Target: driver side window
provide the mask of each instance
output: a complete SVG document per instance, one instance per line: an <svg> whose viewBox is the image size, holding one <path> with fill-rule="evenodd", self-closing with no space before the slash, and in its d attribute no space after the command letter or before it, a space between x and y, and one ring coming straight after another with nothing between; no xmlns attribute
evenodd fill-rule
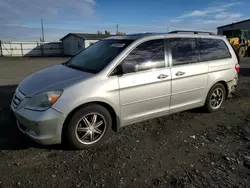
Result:
<svg viewBox="0 0 250 188"><path fill-rule="evenodd" d="M135 65L137 67L136 70L131 70L131 72L142 71L158 68L162 68L165 67L164 47L163 40L161 39L156 39L158 40L153 40L145 42L136 47L122 62L123 63L131 63ZM127 72L125 73L130 73L128 72Z"/></svg>

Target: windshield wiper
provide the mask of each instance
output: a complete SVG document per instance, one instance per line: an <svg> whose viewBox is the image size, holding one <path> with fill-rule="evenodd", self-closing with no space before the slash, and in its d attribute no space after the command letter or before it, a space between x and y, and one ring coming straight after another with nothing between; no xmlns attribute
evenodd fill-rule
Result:
<svg viewBox="0 0 250 188"><path fill-rule="evenodd" d="M63 63L61 64L70 68L78 70L82 70L81 67L79 67L75 65L66 63Z"/></svg>
<svg viewBox="0 0 250 188"><path fill-rule="evenodd" d="M73 69L79 70L84 72L97 73L95 71L88 69L83 68L75 65L73 64L63 63L63 65Z"/></svg>
<svg viewBox="0 0 250 188"><path fill-rule="evenodd" d="M63 64L66 66L70 68L82 71L83 71L85 70L80 67L72 64Z"/></svg>

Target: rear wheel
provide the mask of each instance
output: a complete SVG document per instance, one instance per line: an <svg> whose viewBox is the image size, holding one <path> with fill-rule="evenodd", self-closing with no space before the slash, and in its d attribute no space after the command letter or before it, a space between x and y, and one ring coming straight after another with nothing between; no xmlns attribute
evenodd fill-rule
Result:
<svg viewBox="0 0 250 188"><path fill-rule="evenodd" d="M204 108L209 112L214 112L220 109L225 99L226 95L226 91L225 87L221 83L217 83L211 88L207 96L207 97Z"/></svg>
<svg viewBox="0 0 250 188"><path fill-rule="evenodd" d="M244 56L245 58L246 51L245 47L241 46L238 51L238 53L241 60Z"/></svg>
<svg viewBox="0 0 250 188"><path fill-rule="evenodd" d="M111 117L107 109L100 105L94 104L93 104L82 108L75 113L66 128L66 132L65 132L67 139L68 142L73 148L78 149L83 149L95 147L98 145L102 144L106 139L111 131L112 121Z"/></svg>

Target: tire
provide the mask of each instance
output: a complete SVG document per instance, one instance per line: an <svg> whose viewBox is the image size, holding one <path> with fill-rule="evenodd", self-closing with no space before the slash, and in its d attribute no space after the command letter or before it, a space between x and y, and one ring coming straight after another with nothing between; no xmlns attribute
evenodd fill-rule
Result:
<svg viewBox="0 0 250 188"><path fill-rule="evenodd" d="M245 58L246 51L245 47L241 46L238 51L238 54L241 60L244 56Z"/></svg>
<svg viewBox="0 0 250 188"><path fill-rule="evenodd" d="M225 86L220 83L218 83L214 85L210 90L207 96L206 101L204 107L206 111L211 113L212 112L218 111L221 107L226 97L226 91ZM221 92L221 95L219 95L214 92L218 92L217 91ZM219 97L221 96L221 100L219 100ZM211 102L213 101L212 100L217 102L215 103L216 102ZM216 95L216 98L215 95L214 97L215 93ZM216 105L217 103L218 105ZM219 101L219 104L218 103Z"/></svg>
<svg viewBox="0 0 250 188"><path fill-rule="evenodd" d="M102 144L109 136L111 131L112 123L112 119L110 114L106 108L100 105L96 104L91 104L82 108L75 112L68 124L65 130L65 134L67 143L73 148L76 149L84 149L93 148L97 146ZM94 125L94 115L96 115L95 122L96 122ZM91 143L91 139L92 137L92 141ZM103 122L102 124L100 123Z"/></svg>
<svg viewBox="0 0 250 188"><path fill-rule="evenodd" d="M247 52L247 56L250 57L250 47L248 47Z"/></svg>

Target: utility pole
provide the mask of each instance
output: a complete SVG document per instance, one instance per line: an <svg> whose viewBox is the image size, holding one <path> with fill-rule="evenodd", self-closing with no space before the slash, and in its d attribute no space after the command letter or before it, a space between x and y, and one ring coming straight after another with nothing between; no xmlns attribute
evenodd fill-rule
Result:
<svg viewBox="0 0 250 188"><path fill-rule="evenodd" d="M116 33L120 32L119 31L119 25L117 23L116 27L116 31L117 29Z"/></svg>
<svg viewBox="0 0 250 188"><path fill-rule="evenodd" d="M3 56L2 47L2 43L0 39L0 56Z"/></svg>
<svg viewBox="0 0 250 188"><path fill-rule="evenodd" d="M43 19L41 19L41 23L42 35L42 42L44 42L44 30L43 23Z"/></svg>

